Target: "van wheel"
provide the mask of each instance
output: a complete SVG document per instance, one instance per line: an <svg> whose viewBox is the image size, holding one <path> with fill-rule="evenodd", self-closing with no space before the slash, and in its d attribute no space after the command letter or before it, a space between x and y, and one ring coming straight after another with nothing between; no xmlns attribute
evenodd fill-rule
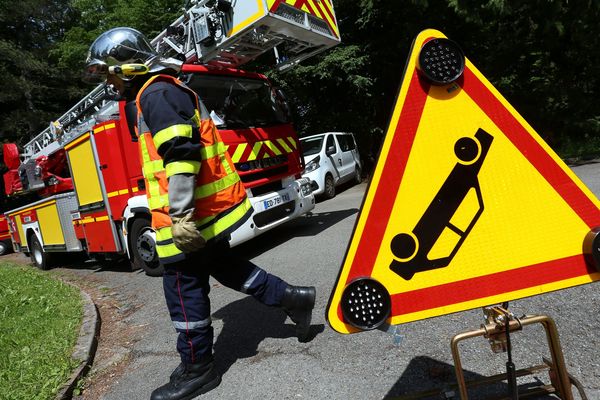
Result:
<svg viewBox="0 0 600 400"><path fill-rule="evenodd" d="M328 199L334 198L336 193L335 186L335 185L333 177L329 174L327 174L325 178L324 187L324 197Z"/></svg>
<svg viewBox="0 0 600 400"><path fill-rule="evenodd" d="M30 253L31 259L34 265L38 268L42 270L47 270L51 268L52 258L50 254L44 250L38 238L33 234L30 238Z"/></svg>
<svg viewBox="0 0 600 400"><path fill-rule="evenodd" d="M360 184L362 181L362 173L361 168L357 166L355 170L355 174L354 179L355 184Z"/></svg>
<svg viewBox="0 0 600 400"><path fill-rule="evenodd" d="M147 275L155 277L163 275L164 270L163 266L159 263L158 256L156 250L156 237L149 220L145 218L136 218L131 225L129 237L130 251L132 255L132 263L133 269L143 269Z"/></svg>

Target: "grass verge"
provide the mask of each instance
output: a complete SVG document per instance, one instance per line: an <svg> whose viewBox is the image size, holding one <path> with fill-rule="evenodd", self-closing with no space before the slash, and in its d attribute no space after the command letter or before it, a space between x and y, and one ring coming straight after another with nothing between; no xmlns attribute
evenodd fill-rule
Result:
<svg viewBox="0 0 600 400"><path fill-rule="evenodd" d="M66 381L77 364L71 357L72 352L78 336L82 315L82 304L79 291L71 286L53 279L48 275L32 268L0 262L0 391L2 399L11 400L45 400L54 398L62 384Z"/></svg>

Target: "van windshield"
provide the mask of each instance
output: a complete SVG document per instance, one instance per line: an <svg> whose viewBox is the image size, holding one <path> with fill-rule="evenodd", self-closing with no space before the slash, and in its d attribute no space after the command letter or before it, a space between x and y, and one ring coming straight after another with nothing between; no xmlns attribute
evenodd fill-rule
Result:
<svg viewBox="0 0 600 400"><path fill-rule="evenodd" d="M319 153L322 147L323 140L324 136L318 136L314 137L305 139L301 139L301 142L304 156L308 156L313 155Z"/></svg>
<svg viewBox="0 0 600 400"><path fill-rule="evenodd" d="M229 76L213 76L190 74L187 85L196 92L207 109L216 125L222 129L259 127L285 124L290 122L286 110L287 105L284 99L276 93L267 82L257 79L240 78Z"/></svg>

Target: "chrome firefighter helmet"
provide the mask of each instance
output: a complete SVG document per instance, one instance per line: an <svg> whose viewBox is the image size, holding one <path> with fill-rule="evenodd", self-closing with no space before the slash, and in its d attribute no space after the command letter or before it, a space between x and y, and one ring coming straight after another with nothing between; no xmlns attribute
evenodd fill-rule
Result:
<svg viewBox="0 0 600 400"><path fill-rule="evenodd" d="M84 80L91 83L99 83L104 82L109 74L114 74L126 81L131 80L137 75L148 73L157 73L169 69L179 72L182 62L171 58L164 59L155 51L145 36L140 32L132 28L124 27L117 27L103 33L91 44L86 61Z"/></svg>

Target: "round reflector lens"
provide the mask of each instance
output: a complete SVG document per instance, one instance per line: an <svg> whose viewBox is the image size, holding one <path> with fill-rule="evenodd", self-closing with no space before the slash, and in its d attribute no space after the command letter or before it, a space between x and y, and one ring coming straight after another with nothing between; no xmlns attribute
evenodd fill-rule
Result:
<svg viewBox="0 0 600 400"><path fill-rule="evenodd" d="M383 324L389 316L391 311L391 302L389 294L385 287L377 281L370 278L362 278L355 280L346 287L342 295L341 307L343 316L346 322L355 327L361 330L372 330L377 328Z"/></svg>
<svg viewBox="0 0 600 400"><path fill-rule="evenodd" d="M419 54L419 68L423 75L434 84L439 85L444 85L455 81L461 76L464 70L465 62L464 54L461 48L454 42L448 39L442 38L437 38L429 41L424 44Z"/></svg>

